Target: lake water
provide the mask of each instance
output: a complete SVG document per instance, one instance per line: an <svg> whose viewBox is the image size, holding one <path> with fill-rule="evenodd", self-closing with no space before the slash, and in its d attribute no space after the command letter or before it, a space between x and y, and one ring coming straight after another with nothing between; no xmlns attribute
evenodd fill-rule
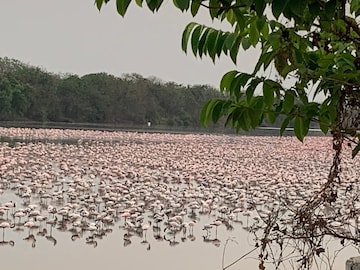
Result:
<svg viewBox="0 0 360 270"><path fill-rule="evenodd" d="M0 200L2 212L0 222L9 222L12 228L5 228L0 248L0 259L3 267L17 269L29 268L34 269L96 269L117 267L121 269L221 269L254 248L253 235L243 228L255 221L263 211L268 211L275 205L277 196L286 196L294 191L293 203L307 198L311 192L317 190L326 177L331 159L331 141L326 137L309 137L304 145L289 137L247 137L204 135L184 135L58 130L2 129L2 134L12 138L21 138L29 142L12 145L3 142L0 146L1 167ZM353 183L358 174L358 161L349 159L344 156L344 164L347 169L342 180L346 183ZM229 269L258 269L257 253L253 252ZM333 269L344 269L346 259L358 255L358 251L350 247L340 252ZM76 144L58 144L51 140L75 139ZM31 229L24 224L30 220L34 220L35 226ZM341 248L337 242L330 245L332 251ZM47 142L30 143L30 140L48 139ZM24 211L24 218L14 217L19 211ZM4 204L14 202L17 206L4 208ZM243 213L252 209L249 218ZM58 209L53 214L48 206ZM161 215L161 221L156 222L157 215ZM149 229L142 227L150 221ZM320 265L319 269L326 269L326 265ZM132 216L125 219L127 213ZM46 219L42 223L40 216Z"/></svg>

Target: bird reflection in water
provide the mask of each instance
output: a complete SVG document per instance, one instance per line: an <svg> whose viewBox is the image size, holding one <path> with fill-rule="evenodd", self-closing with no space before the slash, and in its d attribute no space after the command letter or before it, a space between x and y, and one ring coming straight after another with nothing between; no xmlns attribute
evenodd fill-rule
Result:
<svg viewBox="0 0 360 270"><path fill-rule="evenodd" d="M132 242L130 238L133 236L131 233L127 232L128 233L125 233L123 237L124 243L123 242L124 247L125 247L129 246Z"/></svg>
<svg viewBox="0 0 360 270"><path fill-rule="evenodd" d="M221 242L222 241L216 238L214 238L212 239L206 236L203 236L203 242L206 243L211 243L215 245L216 247L220 247Z"/></svg>
<svg viewBox="0 0 360 270"><path fill-rule="evenodd" d="M11 240L9 241L5 241L5 229L10 228L14 228L15 225L13 225L6 221L4 221L0 223L0 228L4 229L3 230L2 235L2 241L0 243L1 246L5 246L9 245L10 246L14 246L15 242Z"/></svg>
<svg viewBox="0 0 360 270"><path fill-rule="evenodd" d="M2 240L4 241L0 241L0 246L9 246L13 247L15 244L15 242L11 240L10 241L6 241Z"/></svg>
<svg viewBox="0 0 360 270"><path fill-rule="evenodd" d="M50 234L45 236L45 240L46 239L51 242L52 242L54 246L57 244L57 240L53 237L52 232L52 228L51 226L50 233Z"/></svg>
<svg viewBox="0 0 360 270"><path fill-rule="evenodd" d="M95 236L90 235L92 236L88 236L86 239L86 244L91 245L95 248L95 246L96 248L98 244L94 237Z"/></svg>
<svg viewBox="0 0 360 270"><path fill-rule="evenodd" d="M151 246L149 242L148 241L144 239L144 241L143 239L140 243L143 245L145 245L147 250L150 251L151 250Z"/></svg>
<svg viewBox="0 0 360 270"><path fill-rule="evenodd" d="M218 226L222 225L222 222L219 220L215 220L212 224L208 224L204 225L204 226L203 230L206 231L206 234L202 236L203 238L203 242L206 243L211 243L215 245L217 247L219 247L221 243L221 240L218 239L217 234L217 230ZM215 238L212 238L211 235L211 231L214 226L215 228Z"/></svg>
<svg viewBox="0 0 360 270"><path fill-rule="evenodd" d="M169 238L168 239L166 235L163 236L165 237L163 237L165 241L169 242L169 246L173 246L172 247L177 245L181 242L177 241L176 242L175 235L174 233L173 237Z"/></svg>
<svg viewBox="0 0 360 270"><path fill-rule="evenodd" d="M32 249L33 248L37 247L36 246L36 241L37 241L35 236L33 235L35 234L30 234L26 237L22 239L29 242L31 242Z"/></svg>
<svg viewBox="0 0 360 270"><path fill-rule="evenodd" d="M38 233L37 231L37 235L43 237L47 235L47 229L45 228L41 229L39 229Z"/></svg>

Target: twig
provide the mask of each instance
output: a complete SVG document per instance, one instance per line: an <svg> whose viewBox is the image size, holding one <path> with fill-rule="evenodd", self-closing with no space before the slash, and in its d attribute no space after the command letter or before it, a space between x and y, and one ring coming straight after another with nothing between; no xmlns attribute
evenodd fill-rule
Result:
<svg viewBox="0 0 360 270"><path fill-rule="evenodd" d="M224 270L232 266L241 260L245 257L252 253L253 252L257 249L259 248L257 247L254 248L237 259L233 262L222 268Z"/></svg>

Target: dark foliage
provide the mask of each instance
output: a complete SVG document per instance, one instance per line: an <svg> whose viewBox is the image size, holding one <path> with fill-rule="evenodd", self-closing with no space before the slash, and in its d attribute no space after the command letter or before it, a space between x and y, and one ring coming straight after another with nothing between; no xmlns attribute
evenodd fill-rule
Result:
<svg viewBox="0 0 360 270"><path fill-rule="evenodd" d="M218 98L222 95L218 90L206 85L185 86L170 82L165 82L152 78L147 79L137 74L124 75L121 79L105 73L91 74L80 77L76 75L62 75L52 74L39 68L24 64L16 60L6 58L0 59L0 121L27 121L113 124L118 125L146 125L149 120L154 125L185 127L201 127L199 116L202 107L206 101L212 98Z"/></svg>

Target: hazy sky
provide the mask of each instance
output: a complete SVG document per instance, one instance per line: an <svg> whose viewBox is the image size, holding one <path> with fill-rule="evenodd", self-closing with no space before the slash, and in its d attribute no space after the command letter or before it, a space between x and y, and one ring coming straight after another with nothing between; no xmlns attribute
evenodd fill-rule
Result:
<svg viewBox="0 0 360 270"><path fill-rule="evenodd" d="M1 36L0 57L9 57L31 65L37 66L54 73L71 73L81 76L88 73L105 72L119 77L126 73L138 73L145 77L155 76L165 81L170 81L185 85L190 84L208 84L218 88L221 77L224 73L235 68L245 71L250 71L255 59L253 53L240 57L237 68L226 55L214 65L209 58L198 59L190 52L186 55L181 49L181 35L186 25L192 21L210 24L211 20L205 11L195 18L174 8L171 0L165 0L159 13L153 14L146 8L139 8L133 2L124 18L117 14L114 2L104 6L100 13L94 5L94 0L38 0L34 1L10 0L1 2L0 17L0 30Z"/></svg>

